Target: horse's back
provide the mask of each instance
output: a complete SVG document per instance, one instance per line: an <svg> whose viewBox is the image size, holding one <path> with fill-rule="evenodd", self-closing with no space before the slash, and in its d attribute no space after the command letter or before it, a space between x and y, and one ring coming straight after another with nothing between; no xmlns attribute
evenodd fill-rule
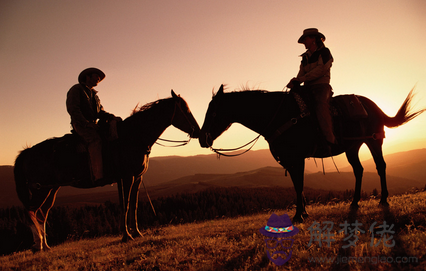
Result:
<svg viewBox="0 0 426 271"><path fill-rule="evenodd" d="M24 174L27 183L36 183L42 185L52 185L71 182L78 179L83 179L90 175L90 171L87 152L81 140L78 136L71 134L67 134L62 137L48 139L22 151L17 158L15 164L15 180L17 184L22 181Z"/></svg>
<svg viewBox="0 0 426 271"><path fill-rule="evenodd" d="M70 160L76 156L81 156L80 154L87 154L84 146L80 138L73 134L67 134L61 137L50 138L24 150L21 154L28 162L38 166L44 167L43 164L46 164L58 166L63 166L60 164L66 163Z"/></svg>

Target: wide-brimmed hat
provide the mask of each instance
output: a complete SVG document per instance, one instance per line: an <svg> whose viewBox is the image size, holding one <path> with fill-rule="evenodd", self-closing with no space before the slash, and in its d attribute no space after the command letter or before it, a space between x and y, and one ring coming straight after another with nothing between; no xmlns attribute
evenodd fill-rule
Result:
<svg viewBox="0 0 426 271"><path fill-rule="evenodd" d="M105 77L106 76L104 72L103 72L99 69L92 67L84 70L79 74L78 78L78 82L81 83L85 83L86 81L86 76L90 75L95 74L99 75L100 79L101 82Z"/></svg>
<svg viewBox="0 0 426 271"><path fill-rule="evenodd" d="M319 32L317 28L309 28L304 30L302 36L298 39L298 43L303 43L305 37L310 36L318 36L325 40L325 36L321 33Z"/></svg>
<svg viewBox="0 0 426 271"><path fill-rule="evenodd" d="M288 215L286 214L279 216L277 214L273 213L270 217L267 222L267 225L259 230L262 235L269 237L288 237L296 235L299 231L299 229L293 225Z"/></svg>

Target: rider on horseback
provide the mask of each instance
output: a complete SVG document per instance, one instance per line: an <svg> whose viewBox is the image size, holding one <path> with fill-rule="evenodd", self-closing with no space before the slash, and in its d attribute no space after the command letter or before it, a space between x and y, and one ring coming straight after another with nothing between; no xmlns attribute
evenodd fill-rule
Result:
<svg viewBox="0 0 426 271"><path fill-rule="evenodd" d="M298 43L304 44L307 51L301 55L302 59L300 67L297 77L292 78L286 86L290 89L303 83L309 92L313 96L316 106L316 112L320 127L326 139L329 143L336 144L336 139L333 132L332 118L329 108L330 100L333 93L330 84L330 71L333 60L330 50L326 47L324 45L325 36L315 28L311 28L303 30L303 35L299 38Z"/></svg>
<svg viewBox="0 0 426 271"><path fill-rule="evenodd" d="M96 68L87 68L80 73L78 77L78 84L75 85L68 91L66 103L67 110L71 118L71 124L75 132L82 137L87 146L89 154L94 182L98 182L103 177L102 142L97 123L97 119L116 120L120 120L122 119L106 112L100 102L100 100L94 87L105 78L105 74L100 70Z"/></svg>

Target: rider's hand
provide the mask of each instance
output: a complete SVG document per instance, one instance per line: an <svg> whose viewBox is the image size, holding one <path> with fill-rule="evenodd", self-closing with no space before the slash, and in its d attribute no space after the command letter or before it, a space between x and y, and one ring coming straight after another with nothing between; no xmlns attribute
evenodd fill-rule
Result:
<svg viewBox="0 0 426 271"><path fill-rule="evenodd" d="M297 81L299 80L295 77L291 79L289 83L288 83L286 87L291 89L292 88L296 85L300 85L300 81Z"/></svg>
<svg viewBox="0 0 426 271"><path fill-rule="evenodd" d="M96 130L100 129L99 128L97 124L92 122L88 122L86 125L86 127L91 128Z"/></svg>

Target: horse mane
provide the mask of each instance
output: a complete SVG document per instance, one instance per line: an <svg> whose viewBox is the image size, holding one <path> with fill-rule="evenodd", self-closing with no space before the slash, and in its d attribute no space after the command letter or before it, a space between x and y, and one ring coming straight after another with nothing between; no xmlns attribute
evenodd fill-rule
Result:
<svg viewBox="0 0 426 271"><path fill-rule="evenodd" d="M268 93L271 91L259 89L239 89L241 90L236 90L231 92L231 93L234 92L246 92L261 93Z"/></svg>
<svg viewBox="0 0 426 271"><path fill-rule="evenodd" d="M161 103L161 102L165 100L169 99L171 98L164 98L166 99L161 99L151 102L148 103L141 106L139 106L139 102L132 111L131 116L137 113L146 111Z"/></svg>
<svg viewBox="0 0 426 271"><path fill-rule="evenodd" d="M269 92L269 91L258 88L260 87L260 84L253 86L249 86L248 82L246 85L241 85L239 89L237 89L234 91L232 92L252 92L265 93Z"/></svg>
<svg viewBox="0 0 426 271"><path fill-rule="evenodd" d="M247 86L242 86L239 88L232 91L226 92L224 91L226 91L228 87L225 84L223 87L224 93L239 93L243 92L258 93L268 93L271 91L266 90L251 88L250 87L246 85ZM217 92L215 94L214 91L213 89L212 94L213 99L216 96Z"/></svg>

